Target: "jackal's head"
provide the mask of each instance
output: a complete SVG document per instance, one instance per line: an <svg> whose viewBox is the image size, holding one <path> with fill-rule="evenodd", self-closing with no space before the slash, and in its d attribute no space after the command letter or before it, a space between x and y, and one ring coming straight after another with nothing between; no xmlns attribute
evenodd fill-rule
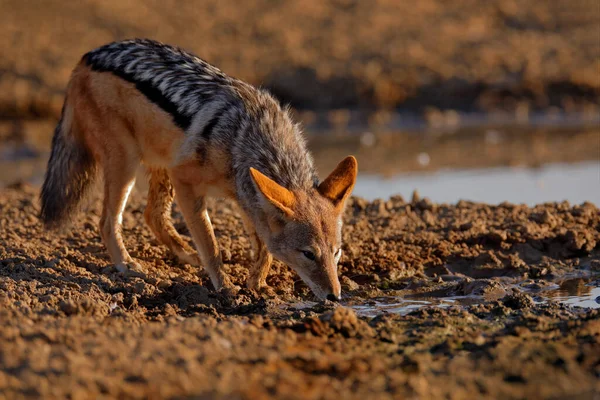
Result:
<svg viewBox="0 0 600 400"><path fill-rule="evenodd" d="M339 300L341 295L341 289L337 273L337 265L341 255L341 239L342 217L346 201L353 189L357 174L357 160L352 156L347 156L318 187L307 190L288 190L253 168L250 170L253 181L262 199L262 205L265 223L260 232L269 250L275 257L289 265L320 299Z"/></svg>

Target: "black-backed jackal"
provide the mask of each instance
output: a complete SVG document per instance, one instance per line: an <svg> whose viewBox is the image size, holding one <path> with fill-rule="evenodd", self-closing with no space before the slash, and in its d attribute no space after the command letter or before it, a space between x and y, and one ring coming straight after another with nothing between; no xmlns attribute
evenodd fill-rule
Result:
<svg viewBox="0 0 600 400"><path fill-rule="evenodd" d="M341 254L342 212L356 180L357 162L353 156L345 158L323 182L319 182L299 127L292 121L287 111L268 93L227 75L199 58L180 49L149 40L130 40L109 44L87 53L75 69L69 82L61 119L54 134L51 155L41 194L41 217L48 227L59 226L73 215L98 171L104 175L104 196L100 233L112 260L119 271L142 268L130 256L124 246L121 234L122 214L139 165L143 163L149 172L149 191L145 219L157 238L184 262L205 267L216 290L231 284L223 271L219 249L205 205L205 196L229 197L236 200L240 207L254 250L248 281L249 288L258 289L264 286L273 256L291 266L319 298L339 299L341 290L337 274L337 264ZM177 233L170 220L170 208L175 196L200 256Z"/></svg>

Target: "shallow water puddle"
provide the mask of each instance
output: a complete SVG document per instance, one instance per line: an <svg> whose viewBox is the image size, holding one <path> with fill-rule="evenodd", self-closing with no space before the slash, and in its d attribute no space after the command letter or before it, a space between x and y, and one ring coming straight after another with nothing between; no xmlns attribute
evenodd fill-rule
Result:
<svg viewBox="0 0 600 400"><path fill-rule="evenodd" d="M506 201L513 203L524 203L530 205L540 204L546 202L558 202L566 200L574 204L580 204L586 200L600 206L600 162L583 162L574 164L547 164L540 168L495 168L459 171L441 171L433 173L400 175L388 179L375 175L360 175L353 193L368 200L379 198L385 199L397 193L409 198L415 188L423 196L429 197L433 202L454 203L462 199L466 200L496 204Z"/></svg>
<svg viewBox="0 0 600 400"><path fill-rule="evenodd" d="M547 288L533 289L526 286L521 288L533 297L537 303L545 303L549 301L553 301L572 306L590 308L600 308L600 280L597 274L595 276L581 277L574 277L565 279L552 285Z"/></svg>
<svg viewBox="0 0 600 400"><path fill-rule="evenodd" d="M591 275L571 277L554 282L546 282L542 285L528 281L518 283L512 286L530 295L536 303L541 304L552 301L571 306L587 308L600 308L600 273ZM361 303L347 305L360 316L367 317L375 317L379 315L389 313L393 314L406 315L413 311L426 307L441 308L447 308L451 306L465 306L477 304L485 301L483 296L469 295L471 296L429 297L409 298L386 296L369 299Z"/></svg>
<svg viewBox="0 0 600 400"><path fill-rule="evenodd" d="M349 305L359 316L370 317L374 317L381 314L390 313L394 314L405 315L413 311L426 307L447 308L451 306L465 306L479 303L483 301L483 297L477 296L453 296L441 298L428 298L410 299L398 297L379 297L371 299L359 304Z"/></svg>
<svg viewBox="0 0 600 400"><path fill-rule="evenodd" d="M578 307L595 308L600 308L600 287L596 287L591 289L588 295L581 296L565 294L561 290L557 290L556 295L550 298L555 301L565 304ZM542 296L542 302L545 302L549 299L544 299Z"/></svg>
<svg viewBox="0 0 600 400"><path fill-rule="evenodd" d="M369 300L367 303L350 306L359 316L374 317L383 313L390 313L404 315L421 308L428 307L447 308L454 305L464 305L473 304L481 301L479 297L459 296L450 297L435 299L421 299L417 300L409 299L404 299L396 297L381 297Z"/></svg>

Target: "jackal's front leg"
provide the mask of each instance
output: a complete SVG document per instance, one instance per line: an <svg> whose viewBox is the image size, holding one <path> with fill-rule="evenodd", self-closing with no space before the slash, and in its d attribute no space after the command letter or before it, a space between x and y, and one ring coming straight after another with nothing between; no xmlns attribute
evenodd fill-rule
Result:
<svg viewBox="0 0 600 400"><path fill-rule="evenodd" d="M230 286L229 280L223 271L223 265L219 248L206 207L204 197L197 197L194 193L193 186L178 181L174 178L175 193L176 199L200 256L203 266L208 273L215 289L218 290L224 287Z"/></svg>
<svg viewBox="0 0 600 400"><path fill-rule="evenodd" d="M255 252L254 262L249 271L249 275L247 283L247 286L252 289L257 290L263 289L268 287L266 281L273 259L263 242L257 237L256 239L259 243Z"/></svg>
<svg viewBox="0 0 600 400"><path fill-rule="evenodd" d="M247 282L247 287L257 291L268 287L266 280L273 260L272 256L268 251L266 246L262 240L260 239L248 217L244 216L243 221L251 242L252 250L252 264L249 269L249 274Z"/></svg>

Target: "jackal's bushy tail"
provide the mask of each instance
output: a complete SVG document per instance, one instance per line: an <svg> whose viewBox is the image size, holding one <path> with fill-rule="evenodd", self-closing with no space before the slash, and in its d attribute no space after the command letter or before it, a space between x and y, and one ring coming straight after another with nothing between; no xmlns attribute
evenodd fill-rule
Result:
<svg viewBox="0 0 600 400"><path fill-rule="evenodd" d="M78 210L80 204L84 198L96 175L96 165L93 156L81 141L77 134L72 115L66 116L67 103L65 105L61 118L55 130L52 142L52 149L40 197L41 201L41 218L47 228L58 228L70 220Z"/></svg>

